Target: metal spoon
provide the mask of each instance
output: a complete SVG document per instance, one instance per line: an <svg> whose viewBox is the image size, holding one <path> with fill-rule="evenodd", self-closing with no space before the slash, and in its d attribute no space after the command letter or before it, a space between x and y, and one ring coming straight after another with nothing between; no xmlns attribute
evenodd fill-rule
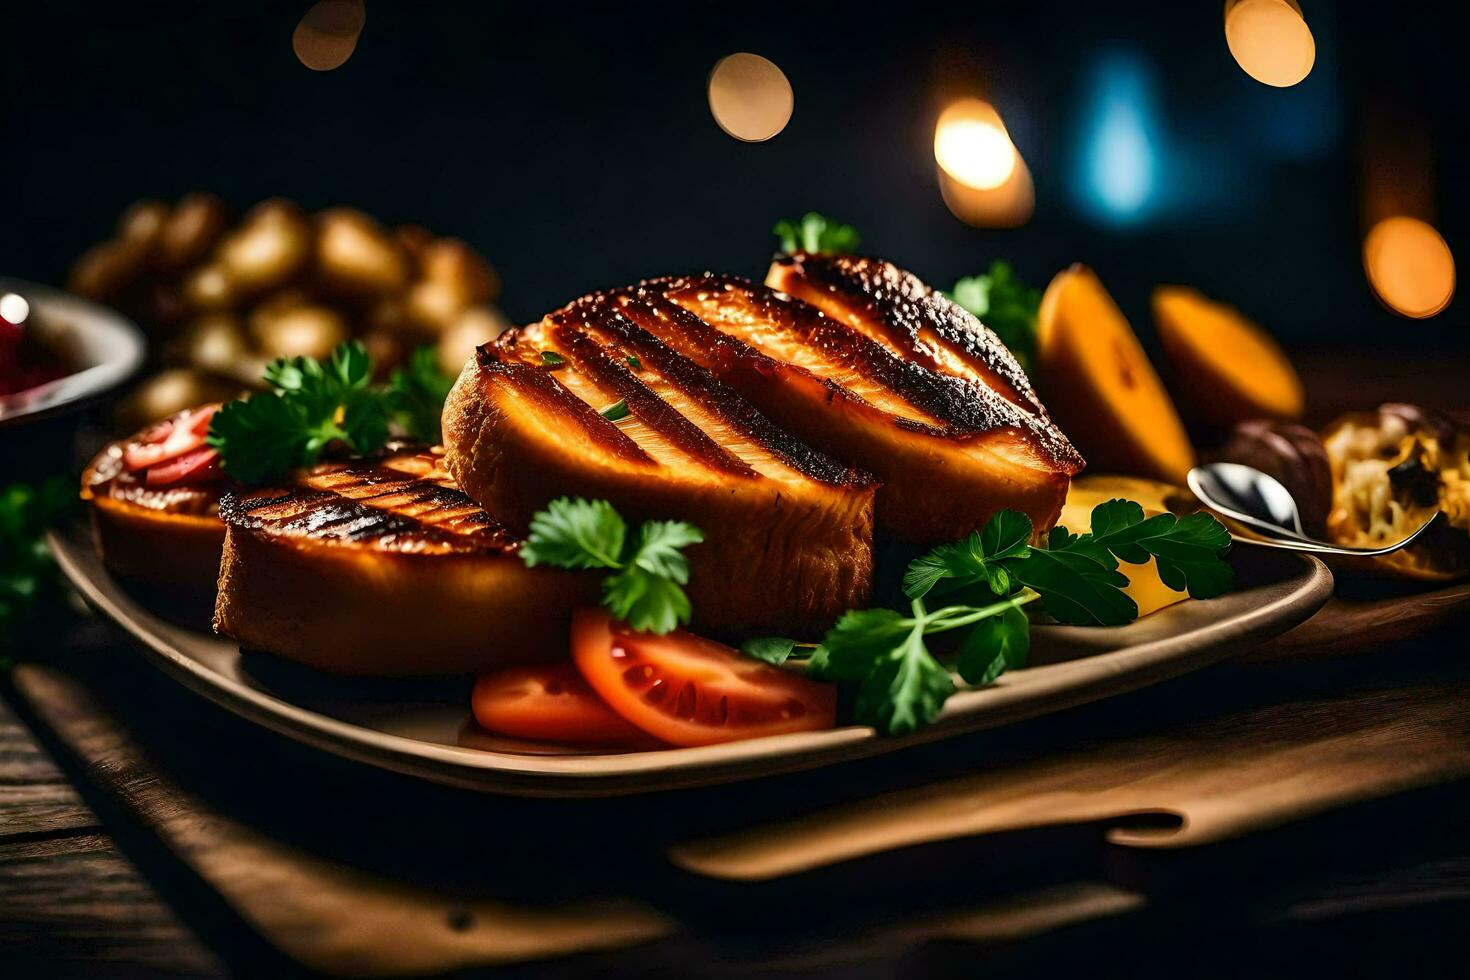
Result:
<svg viewBox="0 0 1470 980"><path fill-rule="evenodd" d="M1220 462L1195 467L1188 474L1187 481L1190 488L1204 504L1217 512L1267 536L1270 540L1234 536L1236 540L1259 546L1331 555L1375 557L1392 553L1408 546L1424 533L1437 517L1437 513L1402 540L1387 546L1368 548L1342 546L1308 536L1303 529L1297 504L1288 490L1277 479L1244 464Z"/></svg>

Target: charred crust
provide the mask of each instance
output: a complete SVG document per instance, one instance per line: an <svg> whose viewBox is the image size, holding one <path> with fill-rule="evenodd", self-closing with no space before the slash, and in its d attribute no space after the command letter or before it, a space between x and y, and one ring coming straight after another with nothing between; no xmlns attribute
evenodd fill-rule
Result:
<svg viewBox="0 0 1470 980"><path fill-rule="evenodd" d="M388 552L500 556L514 553L519 540L457 488L386 467L382 461L362 460L319 467L282 486L231 490L221 499L220 516L230 529L286 542L352 545Z"/></svg>

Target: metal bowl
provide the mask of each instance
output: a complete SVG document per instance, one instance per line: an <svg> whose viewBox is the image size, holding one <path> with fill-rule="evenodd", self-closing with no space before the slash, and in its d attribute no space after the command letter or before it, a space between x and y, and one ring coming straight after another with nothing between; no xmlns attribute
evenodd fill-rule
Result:
<svg viewBox="0 0 1470 980"><path fill-rule="evenodd" d="M146 349L144 335L134 323L115 311L53 288L0 276L0 293L18 293L28 301L37 330L44 331L43 341L72 371L65 376L12 395L0 396L0 484L64 472L72 466L76 432L85 412L112 396L143 365Z"/></svg>

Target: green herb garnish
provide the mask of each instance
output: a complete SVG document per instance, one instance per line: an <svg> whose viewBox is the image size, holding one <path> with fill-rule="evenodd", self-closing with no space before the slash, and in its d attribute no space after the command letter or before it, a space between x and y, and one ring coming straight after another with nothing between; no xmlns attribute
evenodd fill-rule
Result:
<svg viewBox="0 0 1470 980"><path fill-rule="evenodd" d="M621 420L629 416L630 412L625 399L619 399L619 400L601 409L600 413L604 418L614 422Z"/></svg>
<svg viewBox="0 0 1470 980"><path fill-rule="evenodd" d="M52 558L44 540L44 532L73 507L77 499L75 483L63 477L53 477L38 485L15 483L0 489L0 665L4 664L10 651L20 643L21 635L39 607L60 594L60 586Z"/></svg>
<svg viewBox="0 0 1470 980"><path fill-rule="evenodd" d="M207 443L219 451L224 472L247 485L261 483L314 463L328 446L339 442L358 454L378 450L388 439L390 419L415 438L437 442L439 413L453 381L438 372L430 347L415 351L407 368L397 371L388 387L372 385L373 364L361 342L351 341L337 346L326 363L302 357L272 361L263 374L271 389L226 404L212 417Z"/></svg>
<svg viewBox="0 0 1470 980"><path fill-rule="evenodd" d="M566 363L566 359L558 353L553 351L541 351L540 356L542 362L545 366L552 367L560 366Z"/></svg>
<svg viewBox="0 0 1470 980"><path fill-rule="evenodd" d="M1037 325L1041 294L1018 280L1008 262L997 260L992 263L986 274L959 279L952 292L953 301L974 315L990 328L1017 359L1023 369L1029 373L1036 362L1037 344Z"/></svg>
<svg viewBox="0 0 1470 980"><path fill-rule="evenodd" d="M642 366L641 361L636 355L630 354L626 356L626 363L631 367L635 369L641 369Z"/></svg>
<svg viewBox="0 0 1470 980"><path fill-rule="evenodd" d="M1029 622L1021 606L1039 600L1053 619L1070 624L1119 625L1137 618L1137 605L1122 591L1130 580L1119 570L1119 561L1138 565L1153 559L1166 586L1198 598L1216 597L1230 588L1234 574L1223 558L1229 549L1229 532L1211 516L1201 513L1180 518L1168 513L1146 518L1139 503L1115 498L1093 509L1090 532L1079 535L1054 527L1044 548L1030 544L1033 526L1025 514L1002 510L979 532L934 549L910 563L902 584L911 604L908 615L889 609L850 610L811 652L807 671L820 677L858 683L854 718L887 734L905 734L932 722L956 687L946 662L952 661L963 682L975 687L992 683L1005 671L1024 666L1029 648ZM801 645L784 638L759 638L742 645L744 653L778 665L796 657ZM942 660L927 647L926 636L967 628L954 654ZM929 611L925 598L948 596L955 604Z"/></svg>
<svg viewBox="0 0 1470 980"><path fill-rule="evenodd" d="M774 225L773 232L780 240L780 250L787 254L798 252L849 254L855 252L861 240L854 226L833 222L816 212L809 212L798 221L783 218Z"/></svg>
<svg viewBox="0 0 1470 980"><path fill-rule="evenodd" d="M563 498L552 501L546 509L535 514L519 554L528 566L547 565L571 569L608 569L614 572L603 580L603 605L633 629L663 634L690 620L691 605L682 587L688 583L688 566L682 548L704 541L702 531L690 524L674 521L645 521L631 538L626 523L608 501Z"/></svg>
<svg viewBox="0 0 1470 980"><path fill-rule="evenodd" d="M442 441L441 420L444 404L455 380L440 370L437 351L433 347L425 345L414 350L406 367L394 371L386 394L393 418L410 437L436 445Z"/></svg>

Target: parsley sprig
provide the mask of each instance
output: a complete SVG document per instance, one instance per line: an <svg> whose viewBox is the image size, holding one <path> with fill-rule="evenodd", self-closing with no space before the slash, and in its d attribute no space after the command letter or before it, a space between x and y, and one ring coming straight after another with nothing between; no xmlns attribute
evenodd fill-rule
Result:
<svg viewBox="0 0 1470 980"><path fill-rule="evenodd" d="M360 342L351 341L338 345L326 362L304 357L274 360L265 368L264 379L271 389L226 404L212 417L207 443L219 451L223 468L230 477L247 484L259 484L316 462L327 448L337 443L358 454L380 449L390 436L390 422L412 437L433 443L439 439L439 415L453 380L439 372L432 347L415 350L406 368L397 370L387 386L373 385L373 362Z"/></svg>
<svg viewBox="0 0 1470 980"><path fill-rule="evenodd" d="M21 638L36 618L37 612L62 594L53 561L44 539L45 530L72 509L77 499L75 482L57 475L37 485L16 483L0 488L0 666L4 666L9 652L20 644Z"/></svg>
<svg viewBox="0 0 1470 980"><path fill-rule="evenodd" d="M689 569L682 548L704 541L703 533L691 524L675 521L645 521L631 537L626 523L608 501L564 497L555 500L532 518L529 535L519 551L527 566L547 565L571 569L608 569L614 572L603 580L603 605L633 629L664 635L690 619L692 605L682 587L688 583Z"/></svg>
<svg viewBox="0 0 1470 980"><path fill-rule="evenodd" d="M773 232L780 241L780 250L787 254L798 252L849 254L855 252L861 240L854 226L834 222L815 212L809 212L798 221L790 219L781 219L774 225Z"/></svg>
<svg viewBox="0 0 1470 980"><path fill-rule="evenodd" d="M1024 666L1029 650L1029 621L1021 606L1038 600L1054 619L1069 624L1120 625L1137 618L1137 604L1123 591L1129 581L1118 565L1154 562L1165 585L1196 598L1211 598L1229 590L1234 574L1224 558L1229 548L1229 532L1209 514L1146 516L1138 503L1117 498L1098 505L1091 514L1090 531L1080 534L1054 527L1044 548L1031 544L1033 526L1026 514L1000 511L979 532L933 549L909 564L902 586L910 601L909 615L890 609L851 610L814 646L782 638L761 638L742 645L744 653L775 664L803 654L813 675L858 684L853 717L887 734L906 734L932 722L956 688L947 663L952 662L961 679L971 687L990 684L1006 671ZM937 656L926 643L927 636L968 628L951 655ZM929 611L925 599L943 597L954 603Z"/></svg>
<svg viewBox="0 0 1470 980"><path fill-rule="evenodd" d="M951 293L953 301L974 315L995 333L1029 375L1036 363L1037 349L1037 326L1041 293L1020 281L1007 261L995 260L985 274L959 279Z"/></svg>
<svg viewBox="0 0 1470 980"><path fill-rule="evenodd" d="M413 351L407 364L394 372L387 389L387 404L395 420L411 438L436 445L442 441L441 418L444 404L455 380L440 369L437 351L433 346L423 345Z"/></svg>

